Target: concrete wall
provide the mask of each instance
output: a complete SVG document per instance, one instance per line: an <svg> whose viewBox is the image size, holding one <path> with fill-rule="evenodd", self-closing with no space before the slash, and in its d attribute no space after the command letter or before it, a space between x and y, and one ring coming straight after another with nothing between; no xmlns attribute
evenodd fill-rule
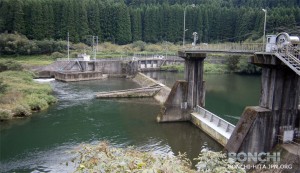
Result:
<svg viewBox="0 0 300 173"><path fill-rule="evenodd" d="M298 107L298 115L296 119L296 124L294 125L300 129L300 104Z"/></svg>
<svg viewBox="0 0 300 173"><path fill-rule="evenodd" d="M140 73L137 73L135 77L134 76L133 81L137 83L138 84L143 87L147 87L155 85L160 84L159 82L151 78L144 74L139 72Z"/></svg>
<svg viewBox="0 0 300 173"><path fill-rule="evenodd" d="M160 91L157 92L154 96L154 97L160 104L164 104L167 98L168 97L171 90L170 88L149 77L144 74L139 72L139 73L135 74L137 75L132 80L138 84L143 87L147 87L156 85L160 85L162 87Z"/></svg>
<svg viewBox="0 0 300 173"><path fill-rule="evenodd" d="M160 104L164 104L166 101L171 91L171 89L169 87L165 86L163 86L160 91L155 94L154 97Z"/></svg>
<svg viewBox="0 0 300 173"><path fill-rule="evenodd" d="M108 77L108 75L105 75L100 72L78 72L74 73L70 72L56 72L55 75L55 79L58 80L66 82L73 82L77 81L90 80L103 79Z"/></svg>
<svg viewBox="0 0 300 173"><path fill-rule="evenodd" d="M176 81L174 85L171 90L171 91L164 104L159 115L158 114L157 121L160 122L167 122L182 121L186 121L190 120L190 115L191 111L188 107L187 103L188 95L188 82L184 81Z"/></svg>
<svg viewBox="0 0 300 173"><path fill-rule="evenodd" d="M111 77L131 77L135 75L138 71L138 62L136 61L117 61L109 60L107 61L57 61L52 64L42 68L36 70L38 75L42 77L49 77L53 76L54 72L66 72L64 73L73 72L100 72L103 74L107 74Z"/></svg>
<svg viewBox="0 0 300 173"><path fill-rule="evenodd" d="M246 107L244 111L242 116L236 126L225 148L230 152L241 152L239 151L248 152L252 152L250 153L265 151L270 151L272 147L269 140L271 139L273 129L268 127L274 125L274 120L272 114L270 110L257 106L252 107Z"/></svg>

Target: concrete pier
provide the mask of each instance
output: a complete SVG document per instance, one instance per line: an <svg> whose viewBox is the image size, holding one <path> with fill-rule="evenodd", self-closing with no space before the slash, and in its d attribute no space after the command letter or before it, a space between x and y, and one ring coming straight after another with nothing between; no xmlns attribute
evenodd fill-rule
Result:
<svg viewBox="0 0 300 173"><path fill-rule="evenodd" d="M186 121L192 119L190 114L197 105L203 107L205 104L205 81L203 81L203 71L204 59L206 58L206 54L200 53L193 53L187 51L179 52L179 56L185 60L185 81L177 81L174 85L168 97L161 110L161 112L158 116L156 121L161 122Z"/></svg>
<svg viewBox="0 0 300 173"><path fill-rule="evenodd" d="M206 54L200 53L190 53L186 51L187 52L179 52L179 56L184 59L185 59L185 79L188 83L188 87L187 104L188 108L192 109L193 108L198 105L202 107L205 106L205 82L203 79L204 59L206 58Z"/></svg>
<svg viewBox="0 0 300 173"><path fill-rule="evenodd" d="M265 152L269 151L277 144L278 140L279 130L281 126L291 126L294 128L299 124L299 112L298 108L300 92L300 78L296 73L286 66L277 58L273 54L261 53L256 53L255 56L250 59L250 62L254 64L262 67L262 77L261 79L262 83L261 98L260 96L259 106L255 107L247 107L244 112L233 133L226 147L227 151L238 152L242 151L245 152Z"/></svg>

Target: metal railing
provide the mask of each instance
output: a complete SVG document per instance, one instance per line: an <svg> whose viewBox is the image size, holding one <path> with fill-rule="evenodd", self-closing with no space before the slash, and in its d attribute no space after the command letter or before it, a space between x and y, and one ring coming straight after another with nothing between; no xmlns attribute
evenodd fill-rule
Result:
<svg viewBox="0 0 300 173"><path fill-rule="evenodd" d="M148 57L135 57L136 59L140 61L143 60L159 60L174 61L182 61L183 59L177 56L160 57L150 56Z"/></svg>
<svg viewBox="0 0 300 173"><path fill-rule="evenodd" d="M195 50L199 50L216 51L220 51L237 52L263 52L265 47L264 44L258 43L225 43L223 44L201 44L197 46L188 46L185 48L190 48Z"/></svg>
<svg viewBox="0 0 300 173"><path fill-rule="evenodd" d="M92 59L90 60L91 62L96 61L135 61L152 60L156 60L173 61L183 61L183 59L179 57L175 56L171 56L160 58L161 57L149 56L148 57L144 56L145 57L123 57L107 58L95 59L97 60ZM57 61L82 61L85 59L81 58L69 58L71 59L65 58L58 58Z"/></svg>
<svg viewBox="0 0 300 173"><path fill-rule="evenodd" d="M222 127L227 132L232 133L235 128L236 127L227 121L214 114L207 110L203 108L198 105L196 107L196 112L198 113L204 118L210 121L210 122L214 122L217 126L218 127Z"/></svg>
<svg viewBox="0 0 300 173"><path fill-rule="evenodd" d="M115 58L109 58L93 59L88 60L92 62L95 61L131 61L135 59L132 57L117 57ZM69 58L71 59L65 58L58 58L57 61L84 61L84 59L82 58Z"/></svg>

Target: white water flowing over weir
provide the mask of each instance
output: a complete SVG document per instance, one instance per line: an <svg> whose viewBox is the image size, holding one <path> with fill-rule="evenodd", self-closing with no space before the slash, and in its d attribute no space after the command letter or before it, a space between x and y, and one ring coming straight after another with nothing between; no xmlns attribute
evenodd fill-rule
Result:
<svg viewBox="0 0 300 173"><path fill-rule="evenodd" d="M46 83L50 82L55 81L55 78L37 78L39 79L34 79L34 81L41 83Z"/></svg>

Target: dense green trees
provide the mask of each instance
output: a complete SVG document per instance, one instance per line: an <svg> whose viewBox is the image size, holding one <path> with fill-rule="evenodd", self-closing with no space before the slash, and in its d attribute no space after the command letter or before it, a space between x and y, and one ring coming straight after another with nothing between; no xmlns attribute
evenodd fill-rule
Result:
<svg viewBox="0 0 300 173"><path fill-rule="evenodd" d="M263 33L264 12L260 9L264 8L268 9L267 34L285 31L289 33L300 35L300 0L187 0L83 0L79 1L75 0L0 0L0 33L7 32L9 33L16 32L26 35L29 39L35 39L39 40L48 39L61 39L65 40L68 32L70 33L70 40L74 42L83 42L90 43L92 35L97 35L101 41L108 41L119 44L124 44L140 40L147 42L157 42L164 41L177 42L182 41L183 25L183 12L186 7L186 41L192 41L192 32L198 32L200 42L233 42L242 41L249 38L254 40L260 38ZM196 7L186 6L193 3L197 4Z"/></svg>

